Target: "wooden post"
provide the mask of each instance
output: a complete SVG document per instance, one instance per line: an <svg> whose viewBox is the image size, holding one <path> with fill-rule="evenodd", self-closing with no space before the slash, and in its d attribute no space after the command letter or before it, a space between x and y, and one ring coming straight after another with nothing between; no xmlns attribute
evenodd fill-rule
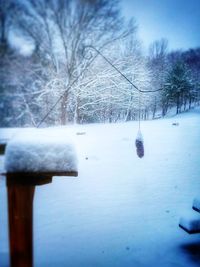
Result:
<svg viewBox="0 0 200 267"><path fill-rule="evenodd" d="M10 267L33 267L33 201L35 186L31 185L26 186L18 184L8 184L7 191L8 189L8 200L9 222L9 229L10 251Z"/></svg>
<svg viewBox="0 0 200 267"><path fill-rule="evenodd" d="M35 188L35 186L38 186L50 183L52 182L52 176L78 176L78 172L73 171L71 172L65 172L31 173L7 173L6 177L7 179L7 189L8 205L9 233L10 255L10 267L33 267L33 203Z"/></svg>

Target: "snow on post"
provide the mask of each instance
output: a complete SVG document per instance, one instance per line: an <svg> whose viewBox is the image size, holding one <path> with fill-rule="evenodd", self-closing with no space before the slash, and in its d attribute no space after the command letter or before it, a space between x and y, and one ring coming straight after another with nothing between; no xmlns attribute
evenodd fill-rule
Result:
<svg viewBox="0 0 200 267"><path fill-rule="evenodd" d="M200 198L198 197L196 198L194 198L193 203L193 209L199 212L200 212Z"/></svg>
<svg viewBox="0 0 200 267"><path fill-rule="evenodd" d="M72 143L69 138L65 136L53 135L49 133L51 129L46 130L40 129L33 129L29 131L21 132L16 136L9 141L6 148L5 155L5 168L8 173L23 173L40 172L42 173L53 172L57 173L62 172L77 172L77 157L74 145Z"/></svg>
<svg viewBox="0 0 200 267"><path fill-rule="evenodd" d="M200 216L199 214L194 212L195 211L192 211L188 213L181 217L179 222L179 226L187 232L191 234L198 233L200 233Z"/></svg>

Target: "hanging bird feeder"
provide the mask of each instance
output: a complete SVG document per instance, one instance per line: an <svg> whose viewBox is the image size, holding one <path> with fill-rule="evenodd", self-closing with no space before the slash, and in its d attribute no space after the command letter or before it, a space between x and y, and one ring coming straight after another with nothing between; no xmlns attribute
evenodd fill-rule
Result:
<svg viewBox="0 0 200 267"><path fill-rule="evenodd" d="M138 130L138 132L135 142L136 148L136 152L139 158L142 158L144 155L144 144L142 135L140 130Z"/></svg>
<svg viewBox="0 0 200 267"><path fill-rule="evenodd" d="M138 109L139 113L138 126L138 131L135 142L136 147L136 151L139 158L142 158L144 155L144 143L142 134L140 129L141 111L141 92L139 92L139 111Z"/></svg>

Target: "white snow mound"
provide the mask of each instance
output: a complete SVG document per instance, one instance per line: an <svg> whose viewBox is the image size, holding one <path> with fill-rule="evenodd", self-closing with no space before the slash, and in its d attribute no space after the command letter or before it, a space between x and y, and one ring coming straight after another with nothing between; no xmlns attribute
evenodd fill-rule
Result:
<svg viewBox="0 0 200 267"><path fill-rule="evenodd" d="M136 140L143 142L144 142L142 134L140 130L139 129L136 137Z"/></svg>
<svg viewBox="0 0 200 267"><path fill-rule="evenodd" d="M191 211L186 213L180 218L179 225L184 228L184 229L190 233L193 233L200 232L200 217L199 213L196 212L192 210Z"/></svg>
<svg viewBox="0 0 200 267"><path fill-rule="evenodd" d="M58 172L77 171L77 159L76 152L75 148L73 144L67 136L61 136L49 133L50 129L46 130L40 129L33 129L24 133L21 132L9 141L6 148L5 157L5 169L8 173L19 172Z"/></svg>
<svg viewBox="0 0 200 267"><path fill-rule="evenodd" d="M200 198L198 197L196 197L193 201L193 209L194 209L198 211L200 211Z"/></svg>

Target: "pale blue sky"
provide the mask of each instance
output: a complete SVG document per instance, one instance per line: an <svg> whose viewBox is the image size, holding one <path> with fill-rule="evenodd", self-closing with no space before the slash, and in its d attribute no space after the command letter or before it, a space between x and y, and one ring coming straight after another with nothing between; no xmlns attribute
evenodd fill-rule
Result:
<svg viewBox="0 0 200 267"><path fill-rule="evenodd" d="M177 48L187 49L191 47L196 47L200 46L200 0L121 0L122 9L122 13L128 18L132 16L135 17L139 27L138 33L143 42L146 47L153 41L157 39L164 38L169 39L169 45L170 49L179 49Z"/></svg>

